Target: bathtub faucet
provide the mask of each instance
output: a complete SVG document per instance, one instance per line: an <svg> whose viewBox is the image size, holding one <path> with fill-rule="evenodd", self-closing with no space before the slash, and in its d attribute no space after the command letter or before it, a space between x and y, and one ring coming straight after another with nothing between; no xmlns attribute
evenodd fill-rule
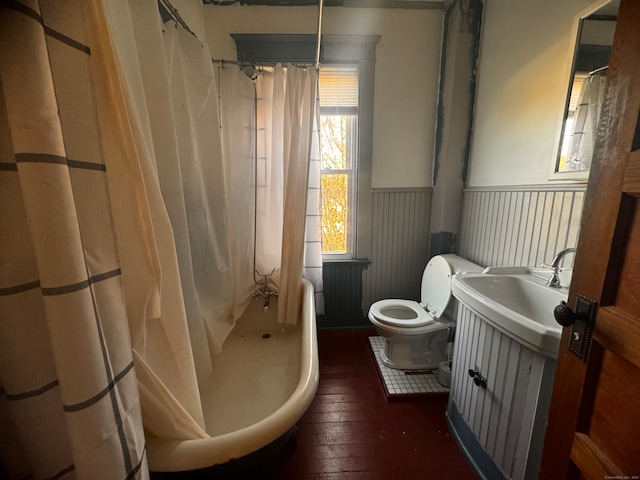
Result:
<svg viewBox="0 0 640 480"><path fill-rule="evenodd" d="M576 249L571 247L572 248L567 248L557 253L553 259L550 266L552 270L552 274L548 281L546 285L550 287L557 288L561 287L558 275L560 271L560 267L559 266L560 262L567 254L571 253L576 252Z"/></svg>
<svg viewBox="0 0 640 480"><path fill-rule="evenodd" d="M278 297L278 291L269 287L269 277L275 272L275 267L270 274L260 274L256 269L255 272L261 279L254 291L251 294L251 298L255 300L260 296L264 298L263 312L267 313L269 311L270 301L270 297Z"/></svg>

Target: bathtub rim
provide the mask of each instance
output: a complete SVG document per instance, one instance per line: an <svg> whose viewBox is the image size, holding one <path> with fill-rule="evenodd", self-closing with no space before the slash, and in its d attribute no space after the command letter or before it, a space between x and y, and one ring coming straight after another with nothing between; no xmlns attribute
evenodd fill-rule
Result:
<svg viewBox="0 0 640 480"><path fill-rule="evenodd" d="M157 472L178 472L206 468L225 463L233 459L238 459L250 454L278 439L296 424L308 408L316 394L319 380L319 362L318 358L314 290L312 284L303 278L301 288L302 301L301 312L301 357L300 374L297 386L287 401L272 414L256 423L236 431L204 439L165 441L150 438L146 439L149 470Z"/></svg>

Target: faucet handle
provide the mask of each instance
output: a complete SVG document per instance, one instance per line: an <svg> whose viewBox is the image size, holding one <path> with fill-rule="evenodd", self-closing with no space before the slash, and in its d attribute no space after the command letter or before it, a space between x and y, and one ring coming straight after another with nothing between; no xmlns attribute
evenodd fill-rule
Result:
<svg viewBox="0 0 640 480"><path fill-rule="evenodd" d="M268 277L273 275L275 271L275 266L270 273L265 274L261 273L256 269L254 269L254 271L258 276L263 277Z"/></svg>

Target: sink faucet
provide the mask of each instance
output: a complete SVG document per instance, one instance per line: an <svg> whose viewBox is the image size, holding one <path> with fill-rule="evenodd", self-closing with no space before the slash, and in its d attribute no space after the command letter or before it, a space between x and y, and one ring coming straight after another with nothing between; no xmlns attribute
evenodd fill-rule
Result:
<svg viewBox="0 0 640 480"><path fill-rule="evenodd" d="M560 267L559 266L560 262L567 254L571 253L576 252L576 248L571 247L560 251L556 254L551 263L550 267L552 270L552 274L548 281L546 285L550 287L557 288L561 287L558 275L560 271Z"/></svg>

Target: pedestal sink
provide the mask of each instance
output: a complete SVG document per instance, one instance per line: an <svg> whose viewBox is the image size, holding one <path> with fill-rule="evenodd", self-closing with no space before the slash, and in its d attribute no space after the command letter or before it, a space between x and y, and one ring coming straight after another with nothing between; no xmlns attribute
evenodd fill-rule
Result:
<svg viewBox="0 0 640 480"><path fill-rule="evenodd" d="M553 272L549 270L524 267L489 267L481 273L455 275L452 281L452 292L459 301L450 394L447 415L450 427L463 452L480 478L522 480L538 478L540 464L557 357L560 349L561 327L554 320L554 308L562 301L567 299L570 271L560 272L560 288L554 288L546 285Z"/></svg>
<svg viewBox="0 0 640 480"><path fill-rule="evenodd" d="M556 322L553 315L554 307L567 298L568 290L566 286L555 288L546 286L547 278L550 274L548 270L525 267L489 267L481 273L458 275L452 279L452 293L460 301L481 316L497 329L531 349L542 354L553 358L557 357L562 329Z"/></svg>

